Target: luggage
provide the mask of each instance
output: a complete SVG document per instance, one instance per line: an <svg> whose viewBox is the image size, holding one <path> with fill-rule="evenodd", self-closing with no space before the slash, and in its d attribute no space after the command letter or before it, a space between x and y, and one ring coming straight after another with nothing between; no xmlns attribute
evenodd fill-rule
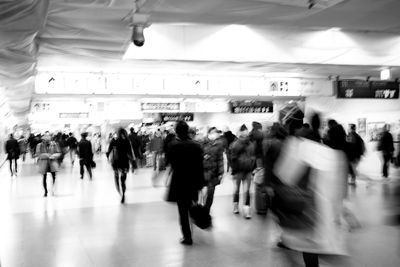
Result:
<svg viewBox="0 0 400 267"><path fill-rule="evenodd" d="M267 187L263 185L255 184L255 202L254 204L256 213L259 214L263 215L267 214L267 211L270 204L270 201L269 196L267 191Z"/></svg>
<svg viewBox="0 0 400 267"><path fill-rule="evenodd" d="M194 224L201 229L208 229L212 227L212 219L207 208L200 204L195 204L190 208L189 212L191 217Z"/></svg>

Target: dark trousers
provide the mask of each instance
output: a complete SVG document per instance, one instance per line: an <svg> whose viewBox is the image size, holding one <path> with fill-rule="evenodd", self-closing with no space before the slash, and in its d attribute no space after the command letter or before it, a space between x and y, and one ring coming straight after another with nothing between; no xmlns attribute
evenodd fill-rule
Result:
<svg viewBox="0 0 400 267"><path fill-rule="evenodd" d="M89 178L92 179L92 170L91 166L89 162L89 160L85 160L81 159L80 162L80 174L82 179L84 175L84 168L85 166L89 175Z"/></svg>
<svg viewBox="0 0 400 267"><path fill-rule="evenodd" d="M303 252L303 259L306 267L317 267L319 266L318 255L318 254L309 253L305 252Z"/></svg>
<svg viewBox="0 0 400 267"><path fill-rule="evenodd" d="M48 190L47 189L47 173L43 174L43 187L46 194L47 194ZM56 178L56 174L55 172L51 172L53 183L54 186Z"/></svg>
<svg viewBox="0 0 400 267"><path fill-rule="evenodd" d="M12 161L14 161L15 169L15 173L17 173L18 166L17 165L17 159L9 159L9 163L11 175L13 175L14 171L13 172Z"/></svg>
<svg viewBox="0 0 400 267"><path fill-rule="evenodd" d="M189 210L191 206L191 201L189 200L178 200L177 203L178 208L181 231L184 239L191 240L192 240L192 235L189 218Z"/></svg>
<svg viewBox="0 0 400 267"><path fill-rule="evenodd" d="M209 185L208 187L207 185L207 190L205 203L204 205L207 209L209 212L210 210L213 202L215 190L215 186L213 186Z"/></svg>
<svg viewBox="0 0 400 267"><path fill-rule="evenodd" d="M245 199L245 205L248 206L250 205L250 196L251 176L252 178L251 172L247 173L245 173L241 172L234 175L235 189L233 199L234 204L239 202L240 185L243 183L243 192Z"/></svg>
<svg viewBox="0 0 400 267"><path fill-rule="evenodd" d="M383 177L387 178L388 176L388 172L390 161L392 157L393 156L389 153L383 153L383 162L382 173Z"/></svg>
<svg viewBox="0 0 400 267"><path fill-rule="evenodd" d="M114 168L114 179L116 188L118 192L124 196L125 194L126 189L126 185L127 169L122 169ZM122 193L121 191L122 188Z"/></svg>

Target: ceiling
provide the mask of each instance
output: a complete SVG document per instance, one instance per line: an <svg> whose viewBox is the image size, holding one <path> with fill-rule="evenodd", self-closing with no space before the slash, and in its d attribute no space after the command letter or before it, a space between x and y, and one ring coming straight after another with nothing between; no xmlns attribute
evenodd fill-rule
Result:
<svg viewBox="0 0 400 267"><path fill-rule="evenodd" d="M29 111L34 85L34 76L38 70L65 69L79 69L89 71L114 70L132 70L175 69L185 71L205 71L216 70L265 73L270 72L288 72L306 76L320 76L337 75L353 77L377 76L382 66L391 66L394 77L400 77L400 20L398 16L400 0L316 0L317 4L309 10L307 0L139 0L135 9L133 0L0 0L0 86L14 115L23 118ZM144 17L149 26L146 30L146 43L142 50L136 50L130 59L122 59L130 44L130 23L139 21ZM346 47L326 45L309 44L310 37L334 27L346 34ZM245 35L233 30L228 38L221 38L219 29L231 24L244 25L258 34ZM281 47L279 57L275 52L263 53L257 43L265 44L273 38L278 44L271 48ZM210 50L216 39L221 48L212 54ZM156 31L164 36L160 39L152 39ZM233 53L224 48L234 47L237 52ZM363 58L355 57L355 52Z"/></svg>

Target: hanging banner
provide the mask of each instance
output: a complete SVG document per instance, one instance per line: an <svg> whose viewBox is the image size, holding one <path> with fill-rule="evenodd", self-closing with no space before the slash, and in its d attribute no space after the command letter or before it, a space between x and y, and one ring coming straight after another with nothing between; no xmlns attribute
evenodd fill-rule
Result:
<svg viewBox="0 0 400 267"><path fill-rule="evenodd" d="M144 111L180 111L180 103L141 103L141 110Z"/></svg>
<svg viewBox="0 0 400 267"><path fill-rule="evenodd" d="M352 98L385 99L399 99L399 82L383 81L375 81L353 80L341 80L336 82L337 94L337 98Z"/></svg>
<svg viewBox="0 0 400 267"><path fill-rule="evenodd" d="M182 120L183 121L193 121L194 119L194 114L192 113L161 113L160 115L162 123L163 122L170 122Z"/></svg>
<svg viewBox="0 0 400 267"><path fill-rule="evenodd" d="M231 113L237 114L244 113L272 113L273 111L273 102L271 101L234 101L230 102L230 107Z"/></svg>

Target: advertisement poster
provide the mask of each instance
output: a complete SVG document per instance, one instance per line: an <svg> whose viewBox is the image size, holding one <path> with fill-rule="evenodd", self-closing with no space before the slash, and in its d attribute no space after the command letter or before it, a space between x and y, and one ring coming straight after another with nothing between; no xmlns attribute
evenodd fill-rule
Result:
<svg viewBox="0 0 400 267"><path fill-rule="evenodd" d="M379 141L381 132L382 132L382 128L385 126L385 122L371 122L369 123L368 123L366 140L369 142L372 141Z"/></svg>
<svg viewBox="0 0 400 267"><path fill-rule="evenodd" d="M365 138L366 134L366 118L359 118L357 121L357 131L359 135L363 138Z"/></svg>

